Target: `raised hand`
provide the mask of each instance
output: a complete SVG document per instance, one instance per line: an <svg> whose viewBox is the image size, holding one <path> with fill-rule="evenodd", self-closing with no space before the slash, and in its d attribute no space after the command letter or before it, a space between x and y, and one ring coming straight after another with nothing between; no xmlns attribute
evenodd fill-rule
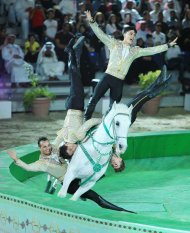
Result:
<svg viewBox="0 0 190 233"><path fill-rule="evenodd" d="M93 19L91 13L88 9L86 12L85 10L86 17L88 21L94 20Z"/></svg>
<svg viewBox="0 0 190 233"><path fill-rule="evenodd" d="M8 155L16 162L18 159L16 155L16 151L7 150Z"/></svg>
<svg viewBox="0 0 190 233"><path fill-rule="evenodd" d="M174 40L168 43L170 47L172 47L176 45L177 43L176 42L178 38L177 36Z"/></svg>

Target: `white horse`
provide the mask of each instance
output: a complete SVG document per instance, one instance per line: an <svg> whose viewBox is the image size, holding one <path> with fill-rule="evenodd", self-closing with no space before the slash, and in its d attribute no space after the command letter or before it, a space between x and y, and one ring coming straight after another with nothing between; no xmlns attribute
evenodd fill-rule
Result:
<svg viewBox="0 0 190 233"><path fill-rule="evenodd" d="M105 172L108 166L110 159L112 155L112 148L114 144L116 147L116 154L124 152L127 148L127 140L128 130L131 124L131 114L133 107L131 104L130 108L123 104L118 104L114 103L111 110L109 112L103 119L102 123L100 124L95 132L91 134L87 141L83 143L79 143L78 147L73 156L71 161L68 166L68 169L65 175L63 185L58 194L59 197L66 197L67 191L71 181L77 178L81 179L81 183L79 188L74 194L70 200L77 200L81 195L93 187L96 182Z"/></svg>

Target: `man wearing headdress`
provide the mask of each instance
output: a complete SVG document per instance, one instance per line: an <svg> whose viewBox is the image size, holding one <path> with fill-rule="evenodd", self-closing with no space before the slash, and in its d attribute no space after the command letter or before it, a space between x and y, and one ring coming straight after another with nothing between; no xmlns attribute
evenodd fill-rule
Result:
<svg viewBox="0 0 190 233"><path fill-rule="evenodd" d="M56 55L55 51L55 47L53 43L51 42L46 42L45 44L40 51L38 55L37 62L36 72L39 74L40 74L42 80L45 79L54 80L58 80L58 77L62 75L64 71L65 65L62 61L58 61L57 55Z"/></svg>
<svg viewBox="0 0 190 233"><path fill-rule="evenodd" d="M16 37L14 34L10 34L6 37L2 51L2 57L4 61L6 71L11 75L11 82L15 84L22 83L26 83L30 82L29 77L28 79L29 74L27 68L26 70L26 65L32 72L33 68L29 63L28 63L24 61L24 53L19 45L15 44L15 41Z"/></svg>

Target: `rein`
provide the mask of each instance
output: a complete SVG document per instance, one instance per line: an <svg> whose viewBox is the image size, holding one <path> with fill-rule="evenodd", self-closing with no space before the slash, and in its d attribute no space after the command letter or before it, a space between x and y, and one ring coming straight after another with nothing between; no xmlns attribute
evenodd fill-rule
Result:
<svg viewBox="0 0 190 233"><path fill-rule="evenodd" d="M111 154L111 152L109 152L109 159L103 164L98 163L100 162L101 156L98 158L97 162L94 161L91 156L83 145L82 143L77 144L80 146L83 152L86 156L92 165L93 167L93 171L94 171L92 175L91 175L86 179L82 182L81 182L80 186L84 185L85 184L98 172L105 166L109 163Z"/></svg>
<svg viewBox="0 0 190 233"><path fill-rule="evenodd" d="M118 141L119 138L127 138L127 136L119 136L116 134L115 123L115 117L119 115L121 115L128 116L129 118L129 114L123 113L119 113L115 115L110 123L109 128L106 126L105 122L104 118L105 120L105 116L103 119L103 126L105 131L110 138L114 140L114 142ZM110 129L113 124L113 136L111 136L110 131Z"/></svg>

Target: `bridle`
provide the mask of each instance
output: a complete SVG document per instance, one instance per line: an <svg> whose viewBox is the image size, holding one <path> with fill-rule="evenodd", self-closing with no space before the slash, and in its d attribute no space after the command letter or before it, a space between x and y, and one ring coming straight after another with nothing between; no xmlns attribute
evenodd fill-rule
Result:
<svg viewBox="0 0 190 233"><path fill-rule="evenodd" d="M130 115L126 113L117 113L113 118L111 122L110 123L109 127L108 128L105 122L105 116L103 119L103 126L105 131L110 138L114 140L114 142L116 142L121 138L127 138L127 134L126 136L121 136L117 135L116 130L116 128L115 117L119 115L123 115L129 117ZM110 128L113 127L113 137L110 133Z"/></svg>

